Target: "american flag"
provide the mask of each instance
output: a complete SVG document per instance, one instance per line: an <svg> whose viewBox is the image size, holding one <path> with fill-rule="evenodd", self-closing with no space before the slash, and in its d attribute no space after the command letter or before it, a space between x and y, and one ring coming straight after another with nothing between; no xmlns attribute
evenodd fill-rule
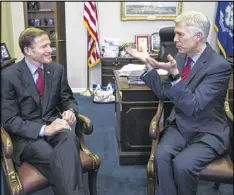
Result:
<svg viewBox="0 0 234 195"><path fill-rule="evenodd" d="M93 67L94 66L100 62L100 54L98 36L98 25L97 14L97 10L95 2L84 2L84 11L83 20L84 24L88 31L88 65L89 67Z"/></svg>

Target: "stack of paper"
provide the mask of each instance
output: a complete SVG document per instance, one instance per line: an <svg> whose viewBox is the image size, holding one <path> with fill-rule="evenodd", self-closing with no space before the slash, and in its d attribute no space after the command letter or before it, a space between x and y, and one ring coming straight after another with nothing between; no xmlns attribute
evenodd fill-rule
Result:
<svg viewBox="0 0 234 195"><path fill-rule="evenodd" d="M128 76L128 84L132 85L130 84L140 85L145 84L140 78L140 76L146 71L144 70L133 70Z"/></svg>
<svg viewBox="0 0 234 195"><path fill-rule="evenodd" d="M145 69L145 65L139 64L128 64L124 66L119 70L119 76L129 76L129 74L133 71L144 71Z"/></svg>

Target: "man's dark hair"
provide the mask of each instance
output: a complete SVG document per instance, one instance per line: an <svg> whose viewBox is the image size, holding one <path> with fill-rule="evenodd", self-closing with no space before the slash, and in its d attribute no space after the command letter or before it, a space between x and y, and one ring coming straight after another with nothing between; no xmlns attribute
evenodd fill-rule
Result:
<svg viewBox="0 0 234 195"><path fill-rule="evenodd" d="M43 30L38 28L37 28L32 27L28 28L21 32L20 36L19 37L18 43L22 53L25 54L24 49L25 47L29 47L31 46L33 42L36 37L39 37L43 35L47 35L47 32Z"/></svg>

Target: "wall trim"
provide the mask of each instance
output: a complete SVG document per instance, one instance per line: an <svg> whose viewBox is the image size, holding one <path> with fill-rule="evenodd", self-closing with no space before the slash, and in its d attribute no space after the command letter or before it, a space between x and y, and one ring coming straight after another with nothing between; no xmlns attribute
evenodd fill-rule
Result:
<svg viewBox="0 0 234 195"><path fill-rule="evenodd" d="M71 88L72 92L75 93L79 93L83 92L88 88ZM92 91L92 89L89 90Z"/></svg>

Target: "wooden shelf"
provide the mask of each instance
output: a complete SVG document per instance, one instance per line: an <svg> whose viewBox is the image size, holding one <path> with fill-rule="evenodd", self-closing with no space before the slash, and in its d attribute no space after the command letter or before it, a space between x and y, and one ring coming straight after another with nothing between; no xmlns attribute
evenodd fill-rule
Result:
<svg viewBox="0 0 234 195"><path fill-rule="evenodd" d="M44 28L55 28L55 26L46 26L42 25L40 26L28 26L31 27Z"/></svg>

